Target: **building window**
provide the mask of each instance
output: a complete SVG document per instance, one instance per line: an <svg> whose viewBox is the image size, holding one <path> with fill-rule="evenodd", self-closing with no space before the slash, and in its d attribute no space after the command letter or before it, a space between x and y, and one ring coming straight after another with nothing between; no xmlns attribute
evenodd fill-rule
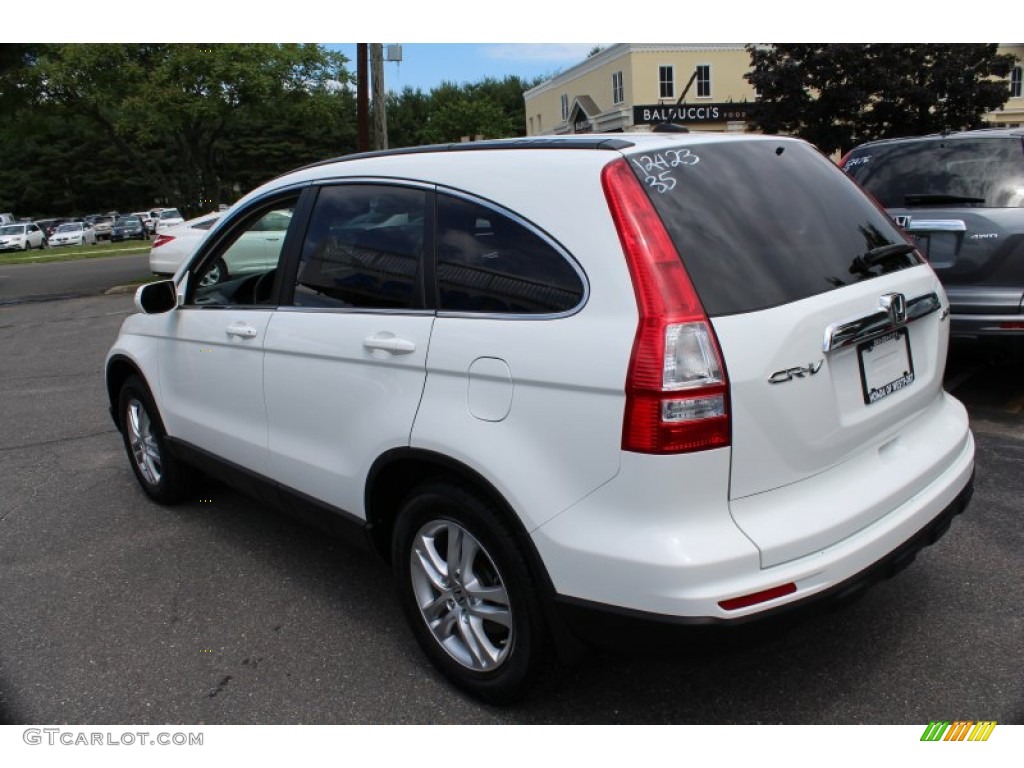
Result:
<svg viewBox="0 0 1024 768"><path fill-rule="evenodd" d="M612 74L612 98L613 104L620 104L624 102L623 73L619 71Z"/></svg>
<svg viewBox="0 0 1024 768"><path fill-rule="evenodd" d="M696 80L697 90L697 97L702 97L706 98L711 96L711 70L710 65L698 65L696 68L697 76Z"/></svg>
<svg viewBox="0 0 1024 768"><path fill-rule="evenodd" d="M567 121L569 116L569 100L567 94L561 94L561 118L563 122Z"/></svg>
<svg viewBox="0 0 1024 768"><path fill-rule="evenodd" d="M674 98L674 83L673 66L659 66L659 98Z"/></svg>
<svg viewBox="0 0 1024 768"><path fill-rule="evenodd" d="M1022 96L1022 73L1024 73L1024 68L1017 66L1011 70L1010 77L1010 98L1018 98Z"/></svg>

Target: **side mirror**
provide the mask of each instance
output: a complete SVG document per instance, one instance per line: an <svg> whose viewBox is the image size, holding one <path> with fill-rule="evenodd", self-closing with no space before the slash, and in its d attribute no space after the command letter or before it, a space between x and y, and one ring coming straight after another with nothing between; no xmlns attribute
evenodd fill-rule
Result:
<svg viewBox="0 0 1024 768"><path fill-rule="evenodd" d="M134 301L137 308L145 314L159 314L167 312L177 305L175 286L173 280L164 280L140 286L137 290Z"/></svg>

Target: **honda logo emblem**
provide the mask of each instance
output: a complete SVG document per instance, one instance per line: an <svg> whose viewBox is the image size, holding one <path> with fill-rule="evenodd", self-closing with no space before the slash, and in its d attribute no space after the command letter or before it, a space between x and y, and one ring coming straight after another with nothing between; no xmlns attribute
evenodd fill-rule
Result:
<svg viewBox="0 0 1024 768"><path fill-rule="evenodd" d="M904 294L900 293L892 293L883 295L880 299L880 305L884 311L888 314L891 324L896 327L905 325L907 321L907 306Z"/></svg>

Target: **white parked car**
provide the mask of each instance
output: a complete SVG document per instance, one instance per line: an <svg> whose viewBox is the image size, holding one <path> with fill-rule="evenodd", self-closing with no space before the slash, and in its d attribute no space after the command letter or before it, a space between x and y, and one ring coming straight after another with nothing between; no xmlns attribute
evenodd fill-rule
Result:
<svg viewBox="0 0 1024 768"><path fill-rule="evenodd" d="M153 222L153 232L158 233L168 227L183 223L184 219L177 208L158 208L150 211L150 218Z"/></svg>
<svg viewBox="0 0 1024 768"><path fill-rule="evenodd" d="M33 248L43 249L46 245L46 235L36 223L14 223L0 226L0 251L15 250L27 251Z"/></svg>
<svg viewBox="0 0 1024 768"><path fill-rule="evenodd" d="M262 273L276 265L282 243L291 219L291 210L268 211L224 252L214 265L204 276L204 285L216 283L256 272ZM163 230L157 237L151 246L150 262L151 270L156 274L173 274L205 238L206 234L219 219L222 213L218 212Z"/></svg>
<svg viewBox="0 0 1024 768"><path fill-rule="evenodd" d="M97 244L97 239L96 234L93 228L81 222L72 222L59 225L54 233L49 239L50 246Z"/></svg>
<svg viewBox="0 0 1024 768"><path fill-rule="evenodd" d="M943 533L971 496L975 445L964 408L941 388L949 332L948 301L933 271L890 219L835 165L803 141L775 136L675 133L546 137L383 152L320 163L278 178L238 202L171 280L142 287L105 364L110 407L135 475L146 495L163 504L189 499L197 469L354 537L391 562L408 624L427 656L453 682L486 701L507 701L527 691L554 650L703 628L731 628L844 599L899 569ZM230 254L274 212L291 211L288 227L257 271L232 273Z"/></svg>
<svg viewBox="0 0 1024 768"><path fill-rule="evenodd" d="M184 262L185 263L220 218L221 213L209 213L166 229L155 237L152 243L150 253L150 269L155 275L172 276Z"/></svg>

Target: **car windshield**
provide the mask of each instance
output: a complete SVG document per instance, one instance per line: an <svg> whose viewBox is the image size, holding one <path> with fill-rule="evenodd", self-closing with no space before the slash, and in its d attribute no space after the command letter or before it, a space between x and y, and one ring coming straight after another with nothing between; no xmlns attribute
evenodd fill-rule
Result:
<svg viewBox="0 0 1024 768"><path fill-rule="evenodd" d="M159 213L161 219L178 218L182 218L180 214L177 209L167 209Z"/></svg>
<svg viewBox="0 0 1024 768"><path fill-rule="evenodd" d="M129 226L136 225L140 223L136 218L132 217L122 217L117 220L116 225L121 226Z"/></svg>
<svg viewBox="0 0 1024 768"><path fill-rule="evenodd" d="M82 230L82 225L79 223L70 223L58 226L57 232L74 232Z"/></svg>
<svg viewBox="0 0 1024 768"><path fill-rule="evenodd" d="M15 235L24 234L25 230L25 225L7 225L0 228L0 235Z"/></svg>
<svg viewBox="0 0 1024 768"><path fill-rule="evenodd" d="M870 145L855 149L846 160L844 169L887 208L941 205L980 207L1024 207L1024 143L1018 138L993 137L974 139L930 139Z"/></svg>

